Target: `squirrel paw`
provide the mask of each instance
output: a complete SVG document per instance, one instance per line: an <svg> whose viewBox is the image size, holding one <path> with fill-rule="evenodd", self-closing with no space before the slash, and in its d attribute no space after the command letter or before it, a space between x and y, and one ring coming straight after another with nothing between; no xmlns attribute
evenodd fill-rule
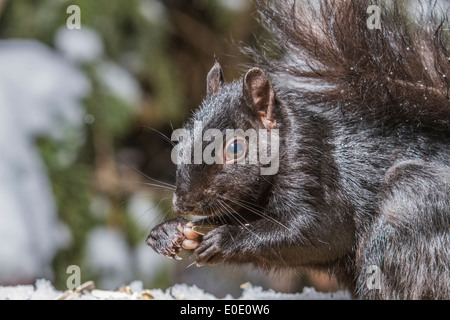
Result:
<svg viewBox="0 0 450 320"><path fill-rule="evenodd" d="M185 236L183 232L186 225L189 221L180 217L176 218L160 224L155 227L150 233L146 241L147 245L149 245L157 253L176 260L181 260L181 257L178 256L182 249L182 245L185 240Z"/></svg>
<svg viewBox="0 0 450 320"><path fill-rule="evenodd" d="M202 240L194 251L195 258L197 266L201 266L206 264L211 265L215 265L223 262L228 259L231 255L230 245L226 245L230 237L230 233L229 226L224 225L211 231L204 236Z"/></svg>

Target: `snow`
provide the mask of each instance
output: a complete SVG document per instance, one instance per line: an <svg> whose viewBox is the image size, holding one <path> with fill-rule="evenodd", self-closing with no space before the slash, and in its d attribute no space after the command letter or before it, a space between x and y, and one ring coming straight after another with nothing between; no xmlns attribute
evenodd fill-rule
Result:
<svg viewBox="0 0 450 320"><path fill-rule="evenodd" d="M146 191L136 191L130 198L127 202L126 209L133 221L134 221L146 231L149 231L150 226L152 226L157 220L161 219L162 213L159 207L161 201L155 202L151 197L150 193Z"/></svg>
<svg viewBox="0 0 450 320"><path fill-rule="evenodd" d="M56 47L65 57L71 61L79 64L92 62L100 58L103 53L103 44L99 35L94 31L86 27L78 30L74 29L69 30L65 27L61 27L56 33L54 42Z"/></svg>
<svg viewBox="0 0 450 320"><path fill-rule="evenodd" d="M159 273L154 271L169 271L173 270L174 265L170 265L170 260L163 256L158 254L152 250L149 250L149 247L142 241L134 250L132 254L134 259L133 261L136 273L140 278L145 279L149 282L157 281Z"/></svg>
<svg viewBox="0 0 450 320"><path fill-rule="evenodd" d="M89 233L87 241L86 252L84 259L89 270L98 276L98 283L102 288L111 289L116 287L131 280L133 276L144 279L149 283L156 280L160 274L158 271L166 271L174 268L170 264L170 260L150 249L143 240L133 247L128 244L126 240L126 233L129 229L122 231L104 227L96 227ZM149 229L162 214L158 207L158 203L153 200L148 192L140 191L132 195L126 203L126 212L136 224L137 232L142 232L143 235L147 234ZM108 199L104 197L98 196L91 201L90 211L95 219L101 220L106 218L105 213L114 210L111 205Z"/></svg>
<svg viewBox="0 0 450 320"><path fill-rule="evenodd" d="M264 291L262 287L249 285L244 288L241 297L238 299L251 300L264 300L268 299L273 300L331 300L347 300L351 299L350 294L346 291L341 291L328 293L324 293L318 292L313 288L305 287L301 293L290 294L280 293L273 290L265 290Z"/></svg>
<svg viewBox="0 0 450 320"><path fill-rule="evenodd" d="M76 158L79 148L85 141L85 124L94 122L92 115L87 114L81 101L91 93L91 82L83 73L80 64L95 63L95 72L99 81L109 93L122 100L130 108L137 108L141 94L139 84L129 72L115 63L106 61L103 56L103 47L100 36L94 31L87 28L79 30L69 30L63 27L55 34L55 50L35 40L12 39L0 41L0 155L0 279L0 283L20 283L41 277L52 278L53 273L51 263L57 251L71 243L71 230L59 221L49 180L35 143L36 139L42 137L58 142L61 147L56 157L61 168L71 165ZM95 272L103 273L103 285L108 288L130 280L132 267L123 261L130 261L130 257L135 255L142 269L142 264L151 260L140 247L134 251L129 248L122 234L105 228L94 230L90 236L86 258ZM101 200L93 204L94 214L101 215L108 211Z"/></svg>
<svg viewBox="0 0 450 320"><path fill-rule="evenodd" d="M7 100L2 101L2 111L9 114L13 122L20 122L20 128L28 136L48 135L52 138L57 139L67 130L66 126L80 126L83 121L84 112L79 102L82 97L86 96L90 89L90 84L81 72L45 45L33 40L2 40L0 47L0 78L2 98Z"/></svg>
<svg viewBox="0 0 450 320"><path fill-rule="evenodd" d="M110 291L95 289L78 294L56 290L48 280L41 279L36 281L35 285L22 286L0 287L0 300L51 300L65 298L76 300L142 300L148 298L159 300L216 300L217 298L194 285L190 286L185 284L177 284L165 290L159 289L155 289L145 290L141 281L132 281L129 286L124 286L121 290ZM313 288L306 288L300 293L293 294L276 292L272 290L265 290L258 286L247 284L244 288L241 296L237 298L228 295L222 300L232 300L236 299L243 300L327 300L331 299L340 300L347 300L351 299L350 294L346 291L340 291L333 293L323 293L315 291Z"/></svg>
<svg viewBox="0 0 450 320"><path fill-rule="evenodd" d="M35 286L29 285L22 285L11 287L0 287L0 300L6 300L4 299L13 300L50 300L57 299L62 293L56 290L55 290L50 281L42 279L36 280Z"/></svg>
<svg viewBox="0 0 450 320"><path fill-rule="evenodd" d="M249 4L249 2L245 0L220 0L219 2L221 6L231 11L233 11L237 12L242 11L248 8Z"/></svg>
<svg viewBox="0 0 450 320"><path fill-rule="evenodd" d="M166 18L167 14L164 6L160 1L156 0L140 0L139 6L139 10L143 17L149 21L150 22L156 24L160 24Z"/></svg>
<svg viewBox="0 0 450 320"><path fill-rule="evenodd" d="M132 107L138 104L141 94L140 86L136 80L127 70L115 63L105 60L103 44L100 35L94 30L84 27L78 30L74 29L70 30L62 26L56 33L54 42L55 46L64 57L75 64L84 64L95 63L95 71L97 76L100 81L111 94L116 96L121 99Z"/></svg>
<svg viewBox="0 0 450 320"><path fill-rule="evenodd" d="M94 272L99 278L99 283L102 287L110 289L120 286L123 282L131 280L131 271L132 269L130 263L131 259L128 245L123 234L117 230L104 227L98 227L90 232L87 242L86 262L92 272Z"/></svg>
<svg viewBox="0 0 450 320"><path fill-rule="evenodd" d="M70 242L70 233L67 227L58 220L52 193L46 172L34 143L36 137L46 137L58 141L64 141L68 133L81 132L80 128L83 123L84 111L79 101L90 91L90 83L77 69L45 45L33 40L2 40L0 44L0 155L0 222L0 283L11 283L39 277L52 277L51 262L57 250Z"/></svg>
<svg viewBox="0 0 450 320"><path fill-rule="evenodd" d="M114 63L110 62L100 62L96 67L96 73L98 78L105 87L109 92L110 94L114 95L126 103L131 107L137 107L139 101L141 97L141 91L140 86L136 80L127 70L120 66Z"/></svg>
<svg viewBox="0 0 450 320"><path fill-rule="evenodd" d="M90 232L88 237L85 257L86 265L92 273L96 275L99 286L109 290L117 287L131 280L133 276L137 276L150 282L156 280L159 275L158 271L171 269L168 259L156 253L148 248L144 241L134 248L130 248L125 238L123 232L105 227L97 227Z"/></svg>
<svg viewBox="0 0 450 320"><path fill-rule="evenodd" d="M143 234L148 234L151 227L155 225L161 218L163 214L159 208L161 201L157 202L153 200L148 192L144 191L138 191L130 197L131 198L127 201L126 210L132 220ZM142 242L133 249L133 265L138 276L149 282L156 281L159 274L154 270L169 270L173 268L170 264L170 260L161 255L158 254L149 248L143 240Z"/></svg>

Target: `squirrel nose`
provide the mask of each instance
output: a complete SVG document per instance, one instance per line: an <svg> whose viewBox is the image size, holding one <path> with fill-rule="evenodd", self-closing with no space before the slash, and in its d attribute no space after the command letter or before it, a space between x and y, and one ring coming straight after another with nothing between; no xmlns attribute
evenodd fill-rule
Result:
<svg viewBox="0 0 450 320"><path fill-rule="evenodd" d="M173 196L172 203L174 212L177 214L184 215L190 214L195 208L195 206L188 203L185 200L178 196L174 193Z"/></svg>

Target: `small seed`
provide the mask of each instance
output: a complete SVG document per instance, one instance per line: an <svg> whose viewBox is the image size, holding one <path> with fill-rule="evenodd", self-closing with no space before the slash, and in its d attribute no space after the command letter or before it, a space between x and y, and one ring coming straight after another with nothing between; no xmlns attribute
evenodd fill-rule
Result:
<svg viewBox="0 0 450 320"><path fill-rule="evenodd" d="M193 231L200 235L205 235L209 232L213 230L219 226L215 225L200 225L196 226L196 225L192 227Z"/></svg>

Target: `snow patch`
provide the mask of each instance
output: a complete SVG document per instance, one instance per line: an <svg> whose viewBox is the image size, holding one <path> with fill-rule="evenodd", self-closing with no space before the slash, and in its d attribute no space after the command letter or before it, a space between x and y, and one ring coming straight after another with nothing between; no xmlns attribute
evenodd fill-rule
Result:
<svg viewBox="0 0 450 320"><path fill-rule="evenodd" d="M57 250L70 242L70 231L58 220L52 193L45 169L35 145L35 138L46 137L58 141L64 141L68 134L82 131L84 112L80 100L90 91L90 83L79 70L48 47L37 41L31 40L1 40L0 45L0 155L0 251L0 283L10 283L28 281L36 277L52 277L51 262Z"/></svg>
<svg viewBox="0 0 450 320"><path fill-rule="evenodd" d="M116 64L111 62L102 62L96 66L96 73L98 78L105 87L113 95L114 95L128 104L132 107L137 107L139 101L141 97L141 91L139 83L136 80L127 70Z"/></svg>
<svg viewBox="0 0 450 320"><path fill-rule="evenodd" d="M157 289L145 290L141 281L134 281L128 286L128 290L108 291L94 289L88 292L84 291L81 295L69 297L72 299L81 300L143 300L145 295L157 300L219 300L213 295L208 293L194 285L192 286L185 284L177 284L165 290ZM328 300L332 299L341 300L348 300L352 298L347 291L340 291L333 293L321 293L312 288L304 288L303 292L293 294L276 292L272 290L265 290L258 286L254 286L250 284L245 287L241 296L236 299L243 300ZM48 280L36 280L35 286L24 286L0 287L0 300L33 300L40 299L44 300L57 299L63 297L63 292L55 289ZM234 299L231 295L227 295L223 300L230 300Z"/></svg>
<svg viewBox="0 0 450 320"><path fill-rule="evenodd" d="M56 34L54 42L57 49L71 61L79 64L92 62L101 57L104 50L102 41L99 35L95 31L85 27L81 29L69 29L65 27L61 27Z"/></svg>
<svg viewBox="0 0 450 320"><path fill-rule="evenodd" d="M130 281L132 268L129 261L131 261L129 248L123 234L117 230L109 229L105 227L99 227L92 230L89 235L87 243L87 253L85 258L90 270L96 274L99 278L98 282L103 288L111 289L119 286L125 282Z"/></svg>

